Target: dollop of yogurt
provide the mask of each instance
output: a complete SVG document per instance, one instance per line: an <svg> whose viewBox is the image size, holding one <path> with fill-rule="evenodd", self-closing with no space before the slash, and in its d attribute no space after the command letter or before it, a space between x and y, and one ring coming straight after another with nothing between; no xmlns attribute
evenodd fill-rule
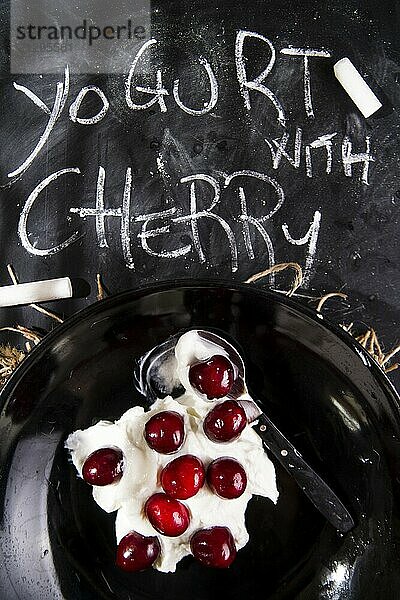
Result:
<svg viewBox="0 0 400 600"><path fill-rule="evenodd" d="M179 561L190 553L190 538L199 529L214 526L224 526L229 528L234 538L237 549L243 548L249 538L245 523L245 513L247 505L253 494L263 496L276 503L278 498L274 466L263 449L262 441L248 424L242 432L239 438L229 443L215 443L208 439L203 430L203 422L212 405L188 385L187 370L194 360L203 360L215 353L215 347L200 346L190 331L180 338L175 355L177 360L174 368L186 391L177 399L168 396L155 402L147 412L137 405L127 411L115 422L102 421L84 430L77 430L69 436L65 444L80 477L85 460L93 451L106 447L117 447L124 453L123 474L120 480L108 486L93 486L93 498L106 513L116 511L116 533L117 543L132 530L146 536L158 536L162 551L153 566L162 572L174 572ZM195 496L183 501L189 509L191 517L189 528L179 537L168 537L160 534L152 527L144 512L144 506L148 498L157 492L163 491L159 482L160 472L169 462L185 454L193 454L202 461L206 469L213 460L220 457L233 457L241 463L247 473L247 486L245 492L238 499L223 499L214 494L205 483ZM144 438L144 426L153 415L165 410L178 412L184 418L185 440L180 449L172 455L163 455L151 449Z"/></svg>

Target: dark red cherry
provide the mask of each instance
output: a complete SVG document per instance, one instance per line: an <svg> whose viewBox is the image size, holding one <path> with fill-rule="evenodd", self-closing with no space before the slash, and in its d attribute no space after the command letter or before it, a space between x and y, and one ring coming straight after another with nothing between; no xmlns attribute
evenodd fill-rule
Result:
<svg viewBox="0 0 400 600"><path fill-rule="evenodd" d="M146 424L144 433L146 441L150 448L162 454L171 454L179 449L183 443L184 439L184 422L183 418L179 413L172 411L162 411L152 416Z"/></svg>
<svg viewBox="0 0 400 600"><path fill-rule="evenodd" d="M232 499L240 497L245 491L247 484L247 478L245 470L241 464L235 459L228 457L220 457L213 461L209 466L207 472L207 481L209 486L214 493L223 498Z"/></svg>
<svg viewBox="0 0 400 600"><path fill-rule="evenodd" d="M247 422L245 411L235 400L227 400L217 405L205 416L203 427L205 433L210 440L216 442L228 442L237 438L246 426Z"/></svg>
<svg viewBox="0 0 400 600"><path fill-rule="evenodd" d="M225 356L219 355L215 355L205 361L197 363L191 366L189 370L189 380L191 385L196 389L207 396L208 399L217 399L225 397L230 391L232 387L234 379L234 371L231 363Z"/></svg>
<svg viewBox="0 0 400 600"><path fill-rule="evenodd" d="M160 477L161 485L165 492L172 498L185 500L195 495L204 484L205 476L205 470L202 461L193 455L188 454L179 457L167 464L162 471Z"/></svg>
<svg viewBox="0 0 400 600"><path fill-rule="evenodd" d="M145 505L145 513L151 524L158 532L166 536L175 537L184 533L188 527L190 522L190 514L188 508L178 500L169 497L163 493L156 493L148 499Z"/></svg>
<svg viewBox="0 0 400 600"><path fill-rule="evenodd" d="M122 451L116 448L102 448L90 454L83 465L82 472L83 479L89 484L99 486L103 486L111 484L117 481L122 477L123 469L123 456Z"/></svg>
<svg viewBox="0 0 400 600"><path fill-rule="evenodd" d="M147 537L133 531L123 537L118 545L116 559L116 565L125 571L131 572L143 570L152 566L158 557L161 550L159 541L157 537Z"/></svg>
<svg viewBox="0 0 400 600"><path fill-rule="evenodd" d="M234 560L236 556L236 546L232 535L228 527L216 526L210 528L198 530L191 538L190 545L193 556L203 564L207 566L219 568L227 568Z"/></svg>

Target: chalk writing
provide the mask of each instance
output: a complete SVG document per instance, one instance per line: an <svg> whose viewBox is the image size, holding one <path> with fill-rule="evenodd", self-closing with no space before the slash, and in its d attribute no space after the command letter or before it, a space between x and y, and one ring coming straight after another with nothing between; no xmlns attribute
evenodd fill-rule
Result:
<svg viewBox="0 0 400 600"><path fill-rule="evenodd" d="M34 92L25 86L17 84L16 82L13 82L13 85L16 90L21 92L25 94L33 103L46 113L46 114L51 115L51 111L50 110L47 106Z"/></svg>
<svg viewBox="0 0 400 600"><path fill-rule="evenodd" d="M138 64L141 58L150 47L158 43L156 39L150 39L149 41L145 42L138 52L130 68L126 82L125 89L125 97L128 107L133 110L146 110L158 102L161 112L166 112L167 108L165 103L164 96L168 95L168 91L163 87L162 80L162 74L160 69L157 70L156 75L156 85L155 89L147 88L149 87L136 86L135 89L145 94L149 94L155 96L143 104L138 104L133 102L131 94L132 81Z"/></svg>
<svg viewBox="0 0 400 600"><path fill-rule="evenodd" d="M171 224L148 230L148 225L154 221L167 221L177 213L177 209L174 207L164 211L139 216L134 219L138 222L143 222L141 230L137 237L141 240L141 246L144 251L151 256L162 258L177 258L185 255L192 250L191 244L169 251L157 251L150 248L147 241L150 238L155 238L163 234L170 234L171 230Z"/></svg>
<svg viewBox="0 0 400 600"><path fill-rule="evenodd" d="M31 165L41 150L45 145L55 125L63 110L67 99L69 88L69 70L66 66L64 78L64 82L58 82L56 88L56 93L53 107L49 115L49 119L45 129L34 149L20 166L8 174L8 177L12 179L22 175ZM34 94L27 94L27 88L21 89L17 86L15 89L22 91L38 106L43 110L44 103Z"/></svg>
<svg viewBox="0 0 400 600"><path fill-rule="evenodd" d="M237 76L240 88L240 92L243 98L245 107L249 112L251 109L250 90L259 92L267 97L271 101L277 112L279 121L283 126L287 123L283 107L281 103L273 92L267 87L263 83L271 71L275 63L276 57L275 48L268 38L262 35L253 32L243 31L239 31L236 38L235 51L235 57ZM258 39L264 42L268 47L270 51L270 59L264 70L253 80L248 80L244 55L244 41L249 38Z"/></svg>
<svg viewBox="0 0 400 600"><path fill-rule="evenodd" d="M358 185L369 185L369 164L375 161L370 136L356 140L337 131L307 132L307 122L316 118L310 63L315 70L314 59L328 59L332 53L326 49L285 47L277 50L273 42L260 33L239 29L231 51L234 73L233 92L248 123L257 118L255 106L264 102L272 129L259 131L261 144L258 153L262 160L261 172L248 165L230 172L223 171L197 172L184 146L169 130L169 125L164 128L164 149L158 150L152 174L168 192L168 209L157 206L142 210L131 165L126 165L120 206L107 201L107 165L94 163L97 173L96 187L88 206L72 206L66 207L81 227L65 240L45 249L39 235L32 244L28 227L32 209L42 193L50 193L53 181L72 175L85 176L77 166L64 166L41 180L26 199L18 222L18 234L23 247L29 254L44 257L65 251L94 227L98 249L115 252L110 230L116 222L119 229L118 243L126 267L134 270L139 253L163 260L181 260L189 256L203 265L213 264L213 248L209 245L210 231L216 236L234 274L245 261L257 260L256 248L262 247L270 267L275 264L277 238L292 246L304 247L304 286L309 285L313 274L322 219L321 207L312 207L307 218L307 231L298 231L297 223L277 222L282 208L295 200L287 197L279 179L280 170L292 170L296 177L311 179L341 174L356 181ZM209 113L218 117L218 106L225 87L219 86L217 65L201 54L193 59L194 78L174 76L172 82L168 70L158 63L158 42L155 38L143 43L130 63L120 91L129 114L150 109L163 114L175 109L198 120ZM39 110L45 120L32 150L28 149L26 158L7 174L10 186L32 166L54 135L54 130L62 115L77 127L90 128L109 118L116 103L98 85L85 85L70 99L70 73L67 65L62 81L56 83L51 109L36 92L25 85L13 81L15 92L23 95L35 111ZM272 83L272 73L291 58L302 59L303 87L300 96L307 120L305 124L288 123L284 100ZM175 148L180 148L185 156L183 173L169 166L169 140L174 140ZM101 107L86 115L84 105L89 95L95 96ZM193 82L202 80L200 96L193 102ZM270 282L274 284L276 275L270 274ZM256 59L251 55L257 47ZM146 77L142 74L146 64ZM114 88L108 94L117 93Z"/></svg>
<svg viewBox="0 0 400 600"><path fill-rule="evenodd" d="M345 136L343 139L342 148L342 157L345 175L348 177L352 176L352 164L362 163L363 165L361 181L368 186L369 163L374 160L370 152L371 148L369 135L365 138L366 152L355 154L352 153L352 143L349 137Z"/></svg>
<svg viewBox="0 0 400 600"><path fill-rule="evenodd" d="M277 195L276 204L268 213L258 217L249 214L247 199L243 185L238 185L238 196L239 202L236 221L240 224L247 255L251 260L255 260L251 228L261 235L266 247L270 265L274 264L275 254L272 240L264 225L280 210L285 200L283 189L274 179L263 173L241 170L226 176L223 182L223 188L218 180L206 174L197 174L181 178L181 184L189 184L189 213L184 215L178 213L177 206L167 210L133 215L134 222L141 224L141 230L137 235L143 251L151 256L168 259L179 258L194 250L202 264L207 261L199 226L201 221L214 221L220 226L226 237L227 247L231 260L231 269L233 273L238 270L239 259L237 238L240 232L234 230L234 223L230 223L216 211L221 208L222 189L231 192L225 200L231 204L234 191L231 185L234 180L241 178L259 181L271 187ZM126 266L134 269L134 261L131 248L132 234L131 222L132 204L132 175L131 168L127 167L121 208L107 208L105 202L105 192L106 172L103 166L99 166L95 197L95 207L70 207L69 211L85 220L89 217L94 217L99 248L109 248L106 232L106 220L120 219L120 230L121 247ZM63 169L50 175L41 182L30 195L22 211L18 229L19 236L24 247L31 255L48 256L62 251L83 236L78 232L59 244L47 249L40 249L30 243L27 227L29 214L39 195L55 180L70 173L81 174L77 167ZM321 213L316 210L311 226L305 235L299 239L293 239L285 223L282 227L286 240L295 245L308 245L305 270L306 281L309 280L316 249L321 217ZM170 235L172 224L180 224L191 228L193 244L187 244L171 250L159 250L151 248L148 240ZM197 189L199 185L206 185L211 193L208 209L198 210ZM153 226L158 220L163 224L157 228Z"/></svg>
<svg viewBox="0 0 400 600"><path fill-rule="evenodd" d="M289 133L285 131L280 139L281 140L274 139L270 141L265 137L265 141L270 149L273 161L272 167L277 170L281 162L282 156L295 168L298 169L300 165L301 158L302 136L302 129L297 126L294 144L294 154L293 159L286 151L286 147L290 137ZM276 151L274 150L274 146L276 147Z"/></svg>
<svg viewBox="0 0 400 600"><path fill-rule="evenodd" d="M310 144L310 148L321 148L325 147L326 149L327 160L326 161L326 174L330 174L332 170L332 139L338 134L336 132L320 136Z"/></svg>
<svg viewBox="0 0 400 600"><path fill-rule="evenodd" d="M198 223L200 219L212 219L219 223L226 235L230 249L231 257L231 266L232 272L236 271L238 267L237 248L235 238L231 228L227 222L219 215L213 212L213 210L219 202L220 198L220 185L216 179L206 174L195 174L181 179L181 183L192 182L190 186L190 214L174 218L174 222L187 222L190 224L193 236L194 246L199 256L200 262L205 262L205 256L199 234ZM212 187L213 195L209 208L205 210L198 211L197 205L196 186L196 181L204 181Z"/></svg>
<svg viewBox="0 0 400 600"><path fill-rule="evenodd" d="M38 256L49 256L62 251L80 238L79 232L75 232L68 239L53 247L46 249L40 249L32 245L29 240L27 229L28 218L31 210L35 202L43 190L46 189L49 184L57 179L61 176L70 173L75 173L80 174L79 168L64 168L50 175L37 185L28 198L21 213L18 226L18 233L24 248L31 254Z"/></svg>
<svg viewBox="0 0 400 600"><path fill-rule="evenodd" d="M206 59L202 57L200 57L199 61L204 67L208 75L210 87L210 98L208 102L204 104L203 109L193 109L184 105L179 96L179 79L175 80L173 86L173 96L178 106L186 113L194 116L203 115L211 111L215 106L218 100L218 84L214 74L210 65Z"/></svg>
<svg viewBox="0 0 400 600"><path fill-rule="evenodd" d="M309 65L309 57L329 58L331 56L330 52L323 50L295 48L289 47L281 50L282 55L283 54L294 56L303 56L304 74L304 99L305 111L308 117L314 117L314 112L312 102L311 85L311 81Z"/></svg>
<svg viewBox="0 0 400 600"><path fill-rule="evenodd" d="M97 87L98 86L90 85L82 88L78 94L75 100L71 105L69 110L69 114L72 121L80 124L87 125L92 125L101 121L105 116L109 108L109 102L102 90ZM95 115L89 118L82 118L78 117L78 112L82 102L85 97L89 92L96 93L102 102L103 105L100 111Z"/></svg>
<svg viewBox="0 0 400 600"><path fill-rule="evenodd" d="M285 222L282 226L282 229L287 240L294 245L303 245L308 243L308 249L306 257L305 266L303 273L303 285L306 286L309 284L311 278L313 265L317 247L317 242L320 228L321 218L321 211L315 211L314 216L309 229L305 235L298 239L294 239L289 232L288 226Z"/></svg>

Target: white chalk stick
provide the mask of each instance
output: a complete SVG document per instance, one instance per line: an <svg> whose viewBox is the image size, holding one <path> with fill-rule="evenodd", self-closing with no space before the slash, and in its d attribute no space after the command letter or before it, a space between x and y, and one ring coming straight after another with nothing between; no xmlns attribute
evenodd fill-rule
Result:
<svg viewBox="0 0 400 600"><path fill-rule="evenodd" d="M349 58L345 57L334 64L334 72L336 77L347 93L356 105L366 119L367 118L377 111L382 105L379 100L352 63Z"/></svg>
<svg viewBox="0 0 400 600"><path fill-rule="evenodd" d="M37 303L72 297L72 285L69 277L60 278L20 284L0 287L0 307Z"/></svg>

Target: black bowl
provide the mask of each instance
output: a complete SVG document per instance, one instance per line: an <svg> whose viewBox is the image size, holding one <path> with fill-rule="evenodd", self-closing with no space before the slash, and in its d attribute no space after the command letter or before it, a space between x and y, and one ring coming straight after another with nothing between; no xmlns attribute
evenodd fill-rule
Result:
<svg viewBox="0 0 400 600"><path fill-rule="evenodd" d="M352 338L317 315L280 296L235 284L184 283L161 285L118 295L89 307L49 334L21 365L1 393L0 489L1 523L0 597L5 600L49 599L194 600L246 599L398 599L400 592L400 501L400 418L398 400L392 386L374 361ZM356 521L355 529L342 536L320 516L288 474L276 464L280 497L276 507L266 499L253 497L247 509L248 545L240 551L234 564L227 571L204 568L188 557L179 563L176 574L164 574L153 570L128 575L115 568L114 515L107 515L92 500L90 487L77 477L63 445L68 433L103 419L116 419L129 407L143 401L133 389L133 360L183 327L217 327L233 336L243 349L250 387L262 402L267 413L339 495Z"/></svg>

